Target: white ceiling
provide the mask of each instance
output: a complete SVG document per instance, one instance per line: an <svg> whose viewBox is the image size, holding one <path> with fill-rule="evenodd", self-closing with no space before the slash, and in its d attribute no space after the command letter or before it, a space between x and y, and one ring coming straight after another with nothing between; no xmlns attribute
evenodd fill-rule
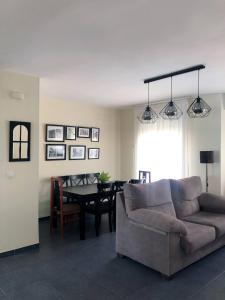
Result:
<svg viewBox="0 0 225 300"><path fill-rule="evenodd" d="M33 74L41 77L41 94L60 97L77 101L114 106L142 103L146 100L147 88L143 83L144 78L153 76L201 63L206 64L206 69L201 71L200 84L202 93L210 93L225 92L225 0L219 0L90 0L9 0L1 1L0 18L0 68ZM174 96L193 95L196 91L196 73L191 73L176 77L174 81ZM170 91L169 78L150 84L150 100L168 98Z"/></svg>

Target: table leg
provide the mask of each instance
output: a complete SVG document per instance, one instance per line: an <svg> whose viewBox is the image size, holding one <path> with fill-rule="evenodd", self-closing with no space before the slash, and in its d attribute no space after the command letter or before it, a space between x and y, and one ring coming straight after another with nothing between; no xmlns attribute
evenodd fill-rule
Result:
<svg viewBox="0 0 225 300"><path fill-rule="evenodd" d="M80 220L80 240L85 240L85 205L83 202L81 205Z"/></svg>

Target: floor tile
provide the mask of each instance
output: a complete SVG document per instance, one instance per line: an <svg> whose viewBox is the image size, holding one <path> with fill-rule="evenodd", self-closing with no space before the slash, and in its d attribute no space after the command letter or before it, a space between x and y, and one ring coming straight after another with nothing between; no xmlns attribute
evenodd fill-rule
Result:
<svg viewBox="0 0 225 300"><path fill-rule="evenodd" d="M9 295L11 299L20 300L61 300L66 299L58 290L53 287L48 283L41 281L39 282L35 282L19 289L16 289L10 292Z"/></svg>
<svg viewBox="0 0 225 300"><path fill-rule="evenodd" d="M225 248L222 248L196 263L179 272L169 281L162 278L159 273L148 268L128 258L117 258L115 250L115 232L109 234L107 218L103 218L101 231L98 238L95 234L93 218L87 218L87 237L85 241L80 241L77 225L66 227L65 239L61 240L58 230L50 236L48 220L40 221L40 248L0 259L0 300L17 299L41 300L50 299L83 299L87 300L91 299L146 300L189 300L193 299L214 300L225 300Z"/></svg>
<svg viewBox="0 0 225 300"><path fill-rule="evenodd" d="M221 300L225 299L225 273L222 274L210 282L209 283L209 284L204 287L198 292L193 295L192 296L189 300L193 299L194 300L200 299L209 300Z"/></svg>

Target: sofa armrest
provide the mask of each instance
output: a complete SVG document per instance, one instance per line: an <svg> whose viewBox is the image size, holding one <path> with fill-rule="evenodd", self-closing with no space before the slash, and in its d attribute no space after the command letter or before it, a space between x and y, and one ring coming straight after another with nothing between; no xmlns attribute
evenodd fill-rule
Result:
<svg viewBox="0 0 225 300"><path fill-rule="evenodd" d="M210 212L225 214L225 197L224 197L209 193L202 193L198 198L201 210L207 211Z"/></svg>
<svg viewBox="0 0 225 300"><path fill-rule="evenodd" d="M178 233L182 235L186 235L187 234L187 230L183 222L175 217L169 215L164 213L147 209L136 209L138 210L131 211L128 216L129 219L138 224L144 225L157 230L162 231L166 233Z"/></svg>

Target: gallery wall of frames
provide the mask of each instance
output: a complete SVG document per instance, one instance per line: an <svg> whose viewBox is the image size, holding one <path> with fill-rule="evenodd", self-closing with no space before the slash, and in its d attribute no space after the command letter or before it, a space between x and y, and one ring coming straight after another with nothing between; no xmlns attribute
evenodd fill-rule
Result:
<svg viewBox="0 0 225 300"><path fill-rule="evenodd" d="M91 147L87 148L86 145L75 145L77 144L66 145L64 141L75 141L79 139L84 139L82 140L88 139L94 143L99 142L100 136L100 128L95 127L73 126L62 125L50 124L46 124L45 139L46 143L45 148L46 146L46 152L45 158L47 161L66 160L67 156L67 150L68 152L68 156L69 160L76 160L95 159L100 159L100 148L96 147Z"/></svg>

